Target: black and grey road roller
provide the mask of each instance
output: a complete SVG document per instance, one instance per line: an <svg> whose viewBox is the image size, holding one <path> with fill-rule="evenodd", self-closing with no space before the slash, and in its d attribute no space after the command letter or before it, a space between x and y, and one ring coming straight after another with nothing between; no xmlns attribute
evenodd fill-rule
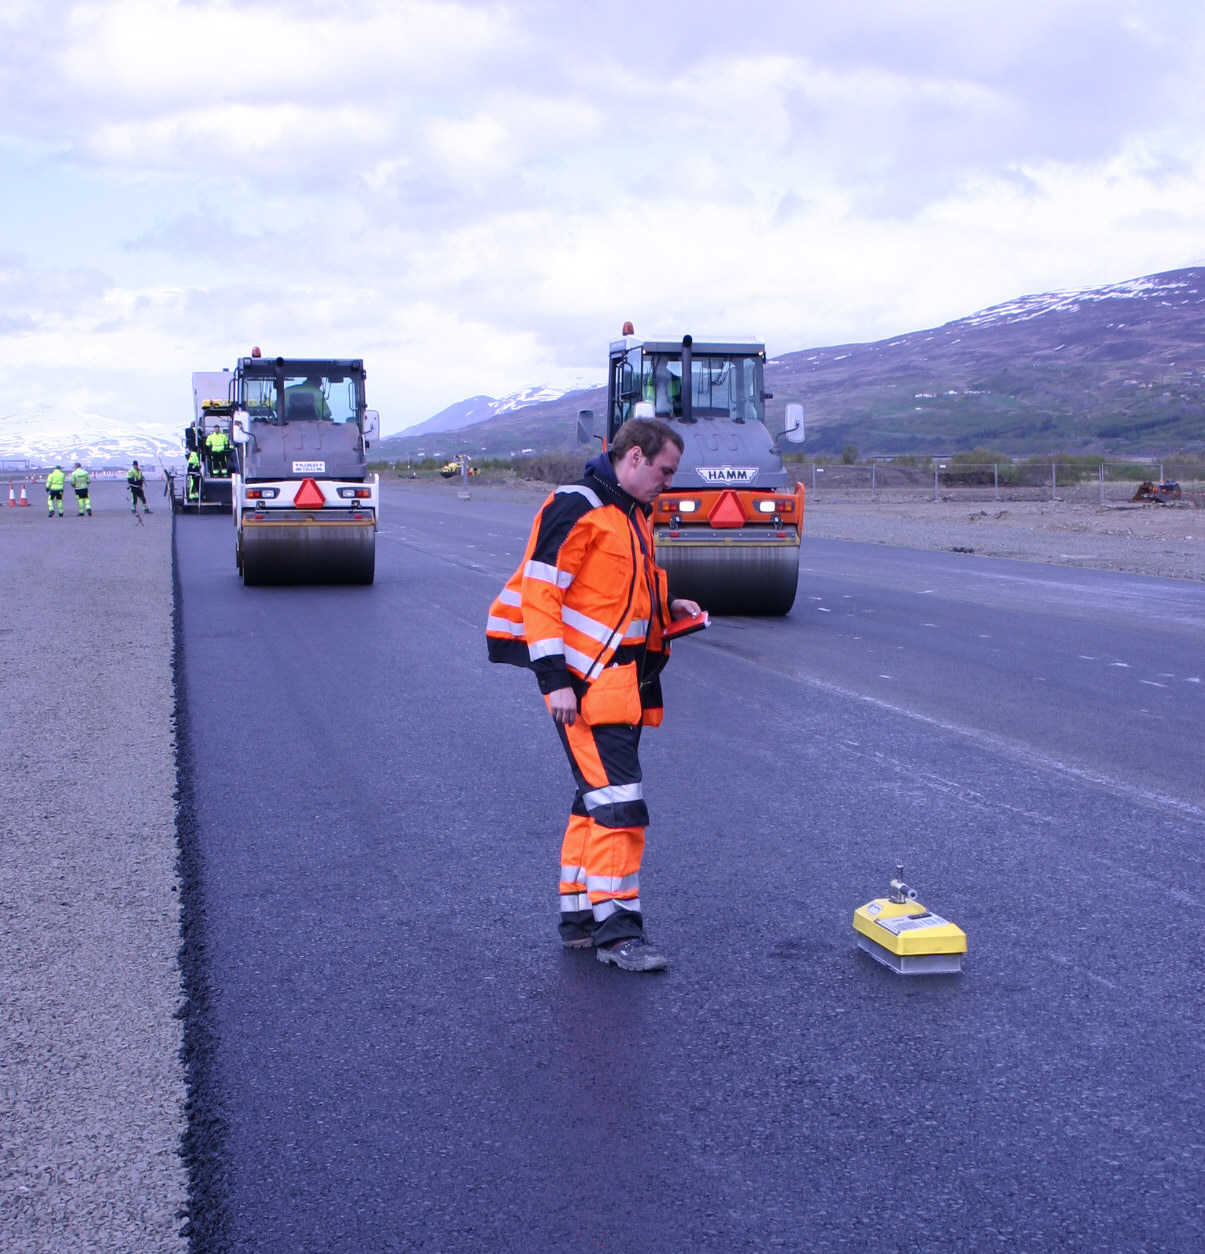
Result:
<svg viewBox="0 0 1205 1254"><path fill-rule="evenodd" d="M667 341L640 340L627 322L621 339L610 344L605 438L608 443L625 420L638 416L656 417L669 423L683 439L684 453L670 488L657 498L652 519L658 564L667 571L671 596L693 599L714 615L783 615L791 609L796 595L804 508L804 486L789 483L776 438L798 443L804 436L802 406L788 405L777 438L767 424L766 403L772 397L764 391L765 347L753 338ZM594 439L594 415L588 410L579 415L579 440Z"/></svg>
<svg viewBox="0 0 1205 1254"><path fill-rule="evenodd" d="M231 436L237 452L237 469L232 477L237 566L246 585L338 583L372 584L375 570L375 538L379 507L379 476L367 472L367 451L379 428L379 414L365 407L365 369L361 360L264 358L256 348L250 357L240 359L234 373Z"/></svg>

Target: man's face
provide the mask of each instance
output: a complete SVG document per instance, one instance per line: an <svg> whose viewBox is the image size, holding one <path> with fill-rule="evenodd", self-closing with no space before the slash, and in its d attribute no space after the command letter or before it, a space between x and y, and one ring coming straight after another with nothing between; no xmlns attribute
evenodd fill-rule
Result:
<svg viewBox="0 0 1205 1254"><path fill-rule="evenodd" d="M616 469L616 476L624 490L642 504L650 504L659 493L667 489L678 467L681 455L674 443L668 442L649 460L638 447L630 448Z"/></svg>

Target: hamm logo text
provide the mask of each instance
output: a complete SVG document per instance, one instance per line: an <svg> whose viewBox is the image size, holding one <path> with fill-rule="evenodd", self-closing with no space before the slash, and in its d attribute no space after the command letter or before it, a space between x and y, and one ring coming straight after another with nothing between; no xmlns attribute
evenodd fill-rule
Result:
<svg viewBox="0 0 1205 1254"><path fill-rule="evenodd" d="M737 467L725 465L724 466L696 467L697 471L703 480L708 483L721 483L725 484L754 482L757 475L757 467Z"/></svg>

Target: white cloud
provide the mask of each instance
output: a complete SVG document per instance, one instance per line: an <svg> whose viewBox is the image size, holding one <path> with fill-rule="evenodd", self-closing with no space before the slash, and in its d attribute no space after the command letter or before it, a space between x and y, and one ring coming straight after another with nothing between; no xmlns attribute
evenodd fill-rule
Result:
<svg viewBox="0 0 1205 1254"><path fill-rule="evenodd" d="M1183 264L1205 251L1204 14L1166 0L922 0L841 5L776 0L748 14L723 1L615 0L603 9L520 0L507 3L240 3L235 0L10 0L0 16L0 162L9 254L0 260L0 408L19 404L32 367L43 386L95 387L131 413L175 403L191 370L223 366L257 342L274 351L362 355L391 430L472 393L499 394L601 368L606 343L627 317L648 333L747 331L764 335L774 352L914 330L1026 292L1112 281Z"/></svg>

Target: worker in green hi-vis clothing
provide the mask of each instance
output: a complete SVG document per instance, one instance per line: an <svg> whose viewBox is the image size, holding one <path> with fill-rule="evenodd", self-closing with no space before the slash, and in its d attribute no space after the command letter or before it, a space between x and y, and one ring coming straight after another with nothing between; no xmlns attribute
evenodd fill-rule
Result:
<svg viewBox="0 0 1205 1254"><path fill-rule="evenodd" d="M55 506L57 501L58 517L63 515L63 495L66 478L60 464L56 466L47 476L46 484L48 511L50 517L55 517Z"/></svg>
<svg viewBox="0 0 1205 1254"><path fill-rule="evenodd" d="M77 462L70 476L70 482L75 494L77 506L78 516L92 516L89 490L90 478L87 470L82 467L81 463Z"/></svg>
<svg viewBox="0 0 1205 1254"><path fill-rule="evenodd" d="M137 505L140 500L145 514L152 512L147 505L144 489L145 479L136 459L127 473L127 480L132 512L137 514Z"/></svg>

